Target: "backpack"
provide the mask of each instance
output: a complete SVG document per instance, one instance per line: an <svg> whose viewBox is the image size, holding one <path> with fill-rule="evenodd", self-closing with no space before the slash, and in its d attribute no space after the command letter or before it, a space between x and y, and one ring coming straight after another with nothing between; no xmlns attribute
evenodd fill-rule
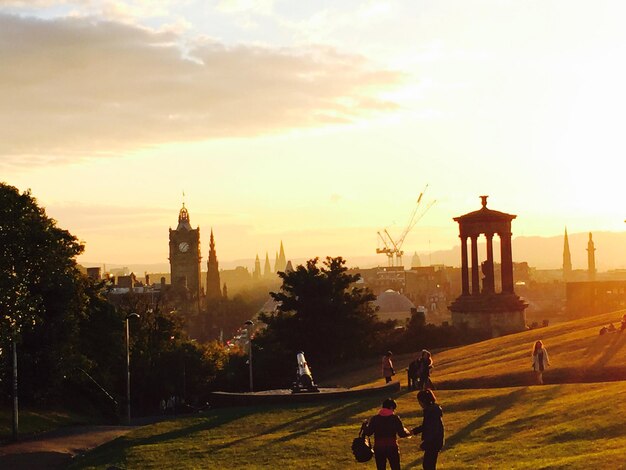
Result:
<svg viewBox="0 0 626 470"><path fill-rule="evenodd" d="M355 458L357 462L368 462L372 457L374 453L370 441L369 436L365 436L365 427L366 423L362 424L358 437L354 438L352 444L351 448Z"/></svg>

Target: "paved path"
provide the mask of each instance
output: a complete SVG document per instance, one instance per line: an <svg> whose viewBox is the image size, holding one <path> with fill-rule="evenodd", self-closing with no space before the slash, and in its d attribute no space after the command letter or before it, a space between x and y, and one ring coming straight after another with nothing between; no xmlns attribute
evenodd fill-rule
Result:
<svg viewBox="0 0 626 470"><path fill-rule="evenodd" d="M128 426L100 426L91 425L87 426L72 426L59 429L17 442L0 446L0 469L22 470L53 470L65 468L71 462L73 457L83 453L127 433L135 427Z"/></svg>

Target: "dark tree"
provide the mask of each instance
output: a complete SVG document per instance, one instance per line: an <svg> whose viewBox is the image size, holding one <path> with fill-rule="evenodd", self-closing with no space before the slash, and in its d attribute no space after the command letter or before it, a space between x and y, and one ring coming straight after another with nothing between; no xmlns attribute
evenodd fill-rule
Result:
<svg viewBox="0 0 626 470"><path fill-rule="evenodd" d="M43 399L58 390L66 374L75 367L77 352L74 346L78 331L77 322L85 310L86 299L83 293L82 277L74 258L83 251L83 246L68 231L58 228L55 221L47 216L28 191L21 193L14 187L0 183L0 348L3 354L2 367L0 373L6 385L10 367L6 359L10 344L15 341L21 351L21 362L27 366L20 370L20 395L26 399Z"/></svg>
<svg viewBox="0 0 626 470"><path fill-rule="evenodd" d="M293 271L279 274L283 282L280 292L272 292L271 296L280 304L276 313L261 313L258 319L267 324L267 328L256 341L259 347L263 348L262 354L281 358L274 360L267 360L266 367L270 368L274 366L285 367L284 361L290 361L289 373L295 369L295 352L303 350L310 364L315 367L353 359L367 355L374 349L378 349L378 337L381 332L392 326L378 321L372 301L376 298L370 291L356 286L360 276L348 274L344 259L327 257L320 267L317 258L307 261L306 265L300 265Z"/></svg>

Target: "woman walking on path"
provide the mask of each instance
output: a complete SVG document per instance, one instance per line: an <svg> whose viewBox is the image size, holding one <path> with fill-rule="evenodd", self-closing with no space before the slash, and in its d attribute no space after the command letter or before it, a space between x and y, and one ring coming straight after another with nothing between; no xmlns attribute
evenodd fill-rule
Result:
<svg viewBox="0 0 626 470"><path fill-rule="evenodd" d="M547 351L544 347L542 341L538 340L534 345L532 355L532 368L535 372L536 380L539 385L543 385L543 373L546 368L550 365L549 359Z"/></svg>
<svg viewBox="0 0 626 470"><path fill-rule="evenodd" d="M382 374L385 379L386 383L390 383L392 379L391 376L395 375L395 371L393 367L393 363L391 359L392 353L391 351L387 351L382 359Z"/></svg>
<svg viewBox="0 0 626 470"><path fill-rule="evenodd" d="M409 437L410 433L404 426L400 418L394 412L397 406L396 402L392 398L388 398L383 401L382 406L378 414L372 417L367 423L365 427L365 433L367 436L374 435L374 454L377 470L385 470L387 461L389 461L391 470L400 470L400 455L397 440L397 436L402 437Z"/></svg>
<svg viewBox="0 0 626 470"><path fill-rule="evenodd" d="M433 388L432 380L431 382L430 378L430 374L433 364L432 356L430 352L426 349L422 350L421 358L419 364L419 389L422 390Z"/></svg>
<svg viewBox="0 0 626 470"><path fill-rule="evenodd" d="M437 403L434 393L430 390L423 390L418 392L417 397L418 402L424 411L423 423L411 431L412 434L416 435L421 433L422 442L420 448L424 451L423 466L423 470L435 470L439 452L441 451L444 441L444 427L442 417L443 413L441 408Z"/></svg>

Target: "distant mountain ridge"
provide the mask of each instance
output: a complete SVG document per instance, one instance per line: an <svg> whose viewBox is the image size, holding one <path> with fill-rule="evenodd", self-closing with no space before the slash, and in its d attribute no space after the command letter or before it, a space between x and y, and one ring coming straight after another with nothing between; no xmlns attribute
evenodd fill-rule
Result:
<svg viewBox="0 0 626 470"><path fill-rule="evenodd" d="M513 238L513 258L515 262L527 262L532 267L539 269L562 269L563 260L564 236L560 235L551 237L531 236L521 236ZM626 232L592 232L595 249L596 270L601 271L626 268ZM573 269L587 269L587 245L589 237L589 232L583 233L568 233L569 243ZM436 251L429 253L418 252L423 265L427 265L430 257L433 264L443 264L453 266L460 266L460 244L448 250ZM484 244L479 240L479 248L483 248L482 252L484 253ZM497 237L494 237L494 250L497 244ZM496 261L500 258L496 254Z"/></svg>

